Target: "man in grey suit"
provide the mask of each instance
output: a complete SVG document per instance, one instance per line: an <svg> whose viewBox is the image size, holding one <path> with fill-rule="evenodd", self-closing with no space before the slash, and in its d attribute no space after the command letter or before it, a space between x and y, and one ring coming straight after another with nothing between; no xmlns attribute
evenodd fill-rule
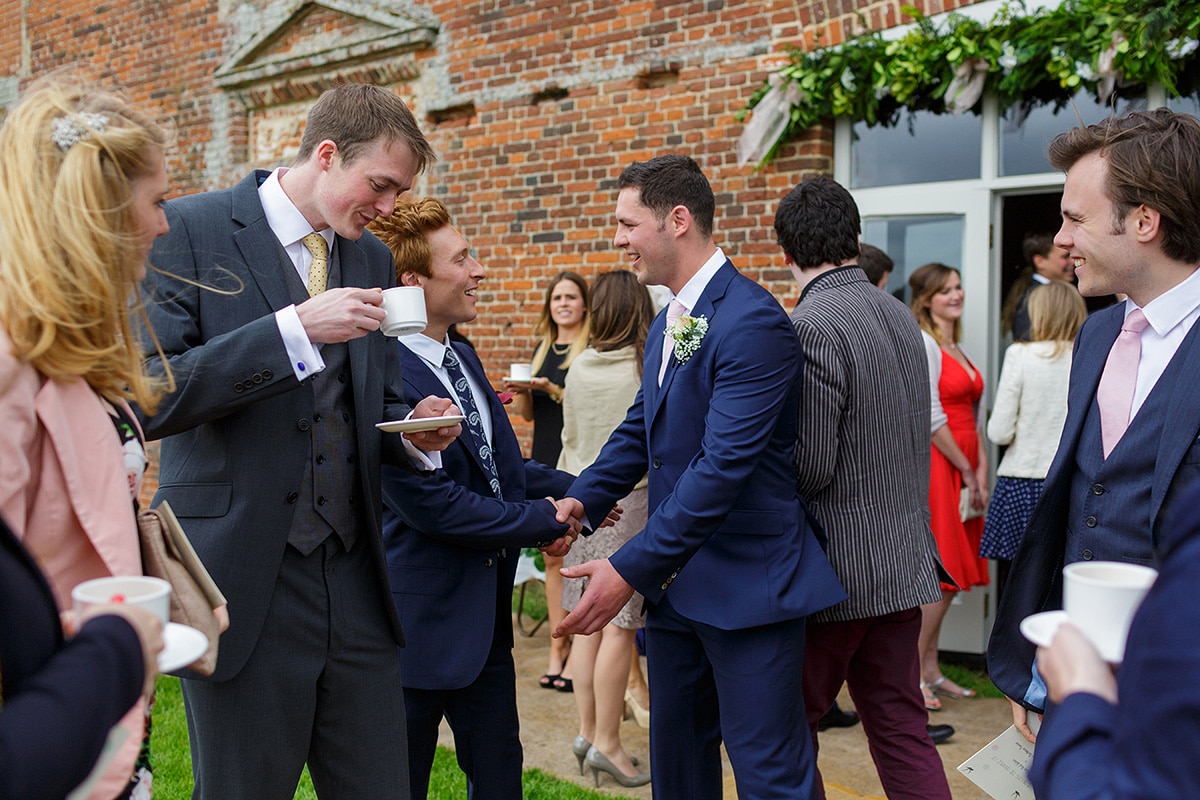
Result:
<svg viewBox="0 0 1200 800"><path fill-rule="evenodd" d="M378 86L345 85L322 94L309 115L294 167L253 174L231 189L185 197L167 204L170 233L158 240L150 259L161 271L147 281L147 315L166 356L166 364L147 346L152 367L173 377L173 388L142 422L149 437L163 439L157 501L169 500L208 568L229 599L232 627L222 636L217 671L207 680L190 674L184 683L196 798L272 800L292 797L305 762L321 798L408 798L404 714L396 646L404 642L389 590L381 541L380 461L404 465L408 456L399 435L379 433L374 423L406 417L396 345L381 335L381 289L395 282L391 252L363 228L377 216L390 214L397 196L435 156L402 100ZM411 437L426 450L442 450L461 430L455 425ZM455 410L449 400L428 397L412 413L423 418Z"/></svg>
<svg viewBox="0 0 1200 800"><path fill-rule="evenodd" d="M1062 566L1078 561L1109 560L1156 565L1163 524L1189 498L1200 479L1200 352L1200 215L1200 123L1190 115L1162 109L1116 117L1060 134L1049 145L1049 163L1066 173L1061 205L1062 224L1054 243L1069 252L1083 296L1125 293L1127 300L1090 316L1079 332L1072 360L1066 421L1058 448L1002 595L987 652L991 679L1013 702L1014 722L1030 742L1036 738L1027 725L1027 712L1046 708L1046 689L1034 666L1035 647L1019 633L1020 621L1033 613L1062 608Z"/></svg>
<svg viewBox="0 0 1200 800"><path fill-rule="evenodd" d="M819 719L830 709L843 682L847 683L863 724L882 785L890 799L949 800L949 790L941 762L926 727L927 715L920 691L917 641L921 622L920 605L939 599L938 555L929 524L928 492L930 395L926 361L918 327L907 307L872 284L858 266L860 219L854 200L842 186L825 177L799 183L781 202L773 224L786 262L803 291L792 317L805 359L795 452L798 488L828 536L828 556L850 599L809 616L803 676L805 707L815 748Z"/></svg>

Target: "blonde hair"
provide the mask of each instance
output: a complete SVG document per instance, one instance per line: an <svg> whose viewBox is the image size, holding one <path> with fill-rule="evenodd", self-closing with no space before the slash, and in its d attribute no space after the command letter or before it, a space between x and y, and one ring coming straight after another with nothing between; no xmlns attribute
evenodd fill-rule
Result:
<svg viewBox="0 0 1200 800"><path fill-rule="evenodd" d="M943 289L952 274L959 275L958 270L941 263L933 262L921 266L912 273L908 280L911 292L910 307L921 329L932 336L939 345L947 344L939 327L932 318L930 310L927 305L931 298ZM961 319L955 319L953 326L953 336L952 343L957 343L961 337Z"/></svg>
<svg viewBox="0 0 1200 800"><path fill-rule="evenodd" d="M1056 280L1036 288L1030 293L1027 305L1030 321L1030 342L1051 341L1056 344L1050 358L1056 357L1072 344L1087 315L1086 305L1078 290L1070 283Z"/></svg>
<svg viewBox="0 0 1200 800"><path fill-rule="evenodd" d="M536 374L543 364L552 345L556 343L558 332L558 326L551 313L551 300L556 286L563 281L571 281L579 289L583 303L584 315L580 328L573 340L561 366L563 370L568 369L574 359L587 348L590 336L589 295L588 284L583 277L573 271L562 271L555 276L548 286L543 307L534 326L534 335L542 337L536 346L531 361L532 371Z"/></svg>
<svg viewBox="0 0 1200 800"><path fill-rule="evenodd" d="M0 252L0 317L12 342L13 355L54 381L81 378L106 400L131 399L152 413L165 386L174 386L168 368L163 379L152 378L146 372L140 344L131 327L131 306L139 311L157 350L161 353L135 289L143 258L142 237L134 217L131 180L149 174L156 165L154 150L164 148L167 136L150 118L131 108L121 97L59 82L36 85L11 111L0 133L0 240L6 244Z"/></svg>

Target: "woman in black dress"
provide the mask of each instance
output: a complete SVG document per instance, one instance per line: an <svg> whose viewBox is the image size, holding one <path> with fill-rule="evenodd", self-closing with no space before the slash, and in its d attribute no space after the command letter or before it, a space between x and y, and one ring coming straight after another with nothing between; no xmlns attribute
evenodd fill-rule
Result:
<svg viewBox="0 0 1200 800"><path fill-rule="evenodd" d="M534 424L531 458L552 468L556 465L562 448L561 437L563 422L561 403L565 376L574 358L586 349L589 337L587 281L577 273L564 271L555 276L549 286L543 308L534 327L534 333L541 337L533 353L531 363L533 378L529 383L506 382L506 389L514 393L512 410ZM569 671L566 639L552 639L546 673L538 681L543 688L569 691L573 689ZM546 592L550 629L554 629L565 615L561 603L562 579L559 573L563 559L545 556Z"/></svg>

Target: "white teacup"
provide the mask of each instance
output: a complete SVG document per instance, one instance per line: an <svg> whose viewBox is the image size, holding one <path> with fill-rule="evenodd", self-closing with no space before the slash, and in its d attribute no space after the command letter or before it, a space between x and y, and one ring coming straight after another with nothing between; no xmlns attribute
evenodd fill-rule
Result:
<svg viewBox="0 0 1200 800"><path fill-rule="evenodd" d="M532 368L530 363L510 363L510 370L509 379L513 381L522 382L529 382L532 378Z"/></svg>
<svg viewBox="0 0 1200 800"><path fill-rule="evenodd" d="M427 325L427 317L423 289L420 287L404 286L383 289L382 307L386 315L380 329L387 336L399 337L423 331Z"/></svg>
<svg viewBox="0 0 1200 800"><path fill-rule="evenodd" d="M1069 619L1096 647L1102 657L1111 664L1122 662L1128 632L1134 615L1157 575L1157 571L1149 567L1119 562L1092 561L1074 563L1064 567L1064 607Z"/></svg>
<svg viewBox="0 0 1200 800"><path fill-rule="evenodd" d="M169 620L171 584L159 578L144 576L115 576L84 581L73 588L71 593L76 616L80 615L91 606L118 603L145 608L156 614L165 625Z"/></svg>

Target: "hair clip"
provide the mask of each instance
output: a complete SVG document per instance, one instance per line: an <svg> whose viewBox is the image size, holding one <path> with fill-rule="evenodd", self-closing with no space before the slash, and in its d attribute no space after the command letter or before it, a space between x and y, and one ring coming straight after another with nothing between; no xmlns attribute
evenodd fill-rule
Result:
<svg viewBox="0 0 1200 800"><path fill-rule="evenodd" d="M51 137L55 144L64 152L72 146L93 132L100 133L104 131L109 121L109 117L103 114L95 113L80 113L75 115L59 117L53 120L51 126Z"/></svg>

